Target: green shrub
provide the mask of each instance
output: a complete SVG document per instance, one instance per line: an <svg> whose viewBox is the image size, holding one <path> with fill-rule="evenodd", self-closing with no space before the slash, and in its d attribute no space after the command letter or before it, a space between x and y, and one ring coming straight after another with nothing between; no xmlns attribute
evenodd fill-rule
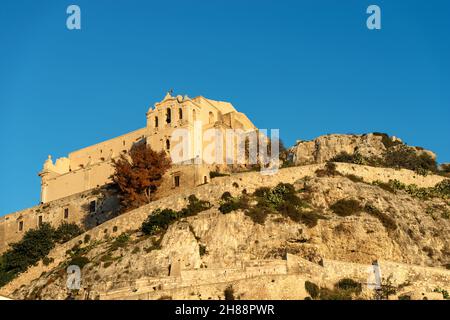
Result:
<svg viewBox="0 0 450 320"><path fill-rule="evenodd" d="M230 195L228 196L225 192L220 201L219 211L224 214L226 214L239 209L248 209L249 205L248 204L248 198L245 194L240 197L235 198Z"/></svg>
<svg viewBox="0 0 450 320"><path fill-rule="evenodd" d="M54 237L55 241L59 243L64 243L74 238L83 233L83 231L77 224L73 223L70 223L64 222L55 230Z"/></svg>
<svg viewBox="0 0 450 320"><path fill-rule="evenodd" d="M433 172L437 172L437 163L429 154L425 153L417 153L415 149L412 148L405 145L400 145L393 148L389 148L384 155L384 165L388 167L395 168L402 168L411 170L415 171L420 174L424 175L429 171Z"/></svg>
<svg viewBox="0 0 450 320"><path fill-rule="evenodd" d="M52 258L44 257L42 260L43 264L46 266L47 266L53 262L54 262L54 259Z"/></svg>
<svg viewBox="0 0 450 320"><path fill-rule="evenodd" d="M219 211L223 214L229 213L235 210L239 209L238 203L235 201L223 201L225 202L221 202L219 207Z"/></svg>
<svg viewBox="0 0 450 320"><path fill-rule="evenodd" d="M436 194L437 194L444 198L449 198L450 196L450 179L445 179L434 186L433 188Z"/></svg>
<svg viewBox="0 0 450 320"><path fill-rule="evenodd" d="M295 195L295 189L292 184L284 183L280 183L274 188L263 187L256 189L253 195L257 197L259 202L269 206L274 209L281 204L286 201L290 201L294 205L300 204L301 200Z"/></svg>
<svg viewBox="0 0 450 320"><path fill-rule="evenodd" d="M395 295L397 292L398 288L392 284L392 275L391 275L387 278L382 280L382 282L380 288L375 290L375 292L374 296L375 300L388 300L390 295Z"/></svg>
<svg viewBox="0 0 450 320"><path fill-rule="evenodd" d="M336 214L342 217L344 217L357 214L361 212L362 210L360 203L356 200L352 199L340 199L330 206L330 209Z"/></svg>
<svg viewBox="0 0 450 320"><path fill-rule="evenodd" d="M212 171L209 173L210 179L212 179L218 177L229 176L229 174L222 173L218 171Z"/></svg>
<svg viewBox="0 0 450 320"><path fill-rule="evenodd" d="M315 299L319 296L320 290L318 286L314 283L309 281L305 281L305 289L307 292L311 297L311 298Z"/></svg>
<svg viewBox="0 0 450 320"><path fill-rule="evenodd" d="M88 234L87 233L84 237L84 243L86 243L90 242L91 238L92 237Z"/></svg>
<svg viewBox="0 0 450 320"><path fill-rule="evenodd" d="M204 256L207 252L206 247L205 245L200 244L199 247L199 252L200 256Z"/></svg>
<svg viewBox="0 0 450 320"><path fill-rule="evenodd" d="M182 209L179 216L184 217L191 216L195 215L200 212L207 210L211 208L211 206L210 202L202 200L200 200L194 195L190 195L188 198L188 203L187 207Z"/></svg>
<svg viewBox="0 0 450 320"><path fill-rule="evenodd" d="M254 191L253 195L260 198L266 198L266 195L270 193L271 191L272 190L268 187L259 187Z"/></svg>
<svg viewBox="0 0 450 320"><path fill-rule="evenodd" d="M147 235L154 235L167 229L169 225L181 218L195 215L200 212L211 208L211 204L207 201L200 200L194 195L190 195L188 198L188 206L177 212L171 209L157 209L152 212L143 223L141 227L142 232Z"/></svg>
<svg viewBox="0 0 450 320"><path fill-rule="evenodd" d="M303 223L310 227L316 226L317 220L325 217L311 211L307 211L303 210L306 208L310 209L311 207L308 203L301 199L296 194L296 190L292 184L285 183L281 183L273 188L263 187L257 188L253 194L257 201L257 205L245 211L245 214L251 218L256 223L263 224L268 214L280 214L285 217L287 217L294 221Z"/></svg>
<svg viewBox="0 0 450 320"><path fill-rule="evenodd" d="M354 154L350 154L344 151L342 152L330 159L330 162L340 162L345 163L360 164L365 164L365 159L359 153L355 152Z"/></svg>
<svg viewBox="0 0 450 320"><path fill-rule="evenodd" d="M420 199L439 198L447 199L450 198L450 179L445 179L438 183L433 187L425 188L421 188L414 184L408 185L404 184L397 180L390 180L389 185L395 190L401 190L407 192L410 196L415 197Z"/></svg>
<svg viewBox="0 0 450 320"><path fill-rule="evenodd" d="M338 289L347 291L354 294L358 295L362 292L362 288L361 283L360 283L349 278L343 278L336 283L335 287Z"/></svg>
<svg viewBox="0 0 450 320"><path fill-rule="evenodd" d="M232 196L230 192L227 191L223 193L221 197L221 200L226 201L232 198Z"/></svg>
<svg viewBox="0 0 450 320"><path fill-rule="evenodd" d="M402 295L398 296L398 300L411 300L411 296L409 295L403 294L405 295Z"/></svg>
<svg viewBox="0 0 450 320"><path fill-rule="evenodd" d="M328 177L337 176L341 174L336 170L336 166L333 162L333 160L329 161L331 162L327 162L324 168L325 169L317 169L315 172L315 174L319 177Z"/></svg>
<svg viewBox="0 0 450 320"><path fill-rule="evenodd" d="M234 289L232 285L230 285L224 290L224 294L225 300L235 300L234 293Z"/></svg>
<svg viewBox="0 0 450 320"><path fill-rule="evenodd" d="M168 228L168 226L179 218L178 212L170 209L157 209L153 211L143 223L141 229L143 233L149 235L153 235Z"/></svg>
<svg viewBox="0 0 450 320"><path fill-rule="evenodd" d="M448 291L444 289L438 287L434 289L433 292L437 292L442 294L444 300L445 299L450 299L450 295Z"/></svg>
<svg viewBox="0 0 450 320"><path fill-rule="evenodd" d="M123 233L117 237L113 242L110 248L111 250L115 250L119 248L122 248L126 246L130 239L130 238L129 234L125 233Z"/></svg>
<svg viewBox="0 0 450 320"><path fill-rule="evenodd" d="M1 256L0 275L0 286L4 285L19 274L27 270L30 266L34 265L42 259L47 256L51 249L53 249L55 245L54 239L55 231L51 225L47 223L43 223L38 229L34 229L28 230L19 242L11 244L10 249Z"/></svg>
<svg viewBox="0 0 450 320"><path fill-rule="evenodd" d="M86 257L84 256L74 256L68 263L68 265L76 265L81 269L87 264L91 261Z"/></svg>
<svg viewBox="0 0 450 320"><path fill-rule="evenodd" d="M319 295L321 300L352 300L352 295L360 295L362 291L362 284L349 278L345 278L340 280L334 285L334 289L322 288L319 291Z"/></svg>

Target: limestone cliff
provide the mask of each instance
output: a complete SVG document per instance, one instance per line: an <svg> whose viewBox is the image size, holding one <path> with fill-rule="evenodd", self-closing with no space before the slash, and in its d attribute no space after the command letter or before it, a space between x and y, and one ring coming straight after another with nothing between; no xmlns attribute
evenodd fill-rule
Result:
<svg viewBox="0 0 450 320"><path fill-rule="evenodd" d="M450 289L450 272L444 268L450 263L450 228L448 199L435 197L424 200L400 190L392 190L383 185L370 183L377 180L401 179L404 183L413 181L420 186L430 187L444 178L436 176L423 177L406 170L400 171L345 164L339 164L336 171L322 174L323 166L312 166L288 168L271 177L264 177L255 172L214 179L211 183L192 191L199 197L211 201L213 207L194 216L184 218L172 224L162 236L145 236L137 229L143 219L157 207L181 207L182 196L170 198L128 215L128 229L112 234L105 233L112 226L119 226L127 217L121 216L90 232L91 240L82 235L67 245L68 253L63 249L54 251L52 257L56 260L47 267L42 264L23 276L29 278L21 284L19 280L4 290L14 298L49 299L65 299L69 295L66 286L66 267L70 261L69 255L75 251L86 259L82 270L82 288L75 298L126 299L156 299L169 296L175 299L223 299L225 288L232 284L237 298L302 299L307 296L303 285L307 279L323 286L332 286L335 281L345 277L353 278L364 283L367 279L366 270L374 260L381 261L382 269L392 273L400 292L421 299L423 294L433 299L442 296L433 292L437 288ZM229 191L236 197L244 193L251 194L256 188L264 186L272 187L281 182L292 183L299 198L321 216L316 225L309 225L278 214L268 214L264 222L257 222L242 208L223 215L218 209L222 192ZM376 211L361 210L347 215L338 215L330 207L341 199L355 199L362 208L369 207ZM360 138L371 142L366 149L368 153L383 149L377 137ZM117 237L123 231L131 237L120 243ZM364 298L372 298L372 292L366 288ZM322 160L331 154L321 154ZM38 275L34 280L32 274Z"/></svg>
<svg viewBox="0 0 450 320"><path fill-rule="evenodd" d="M348 134L334 134L324 135L309 141L298 140L295 145L288 150L293 154L295 164L300 165L318 163L323 163L344 152L351 155L357 153L366 158L380 157L385 153L387 149L394 147L398 145L404 145L400 138L392 137L382 133L371 133L362 135ZM408 147L419 153L426 153L435 159L436 155L432 152L418 147Z"/></svg>

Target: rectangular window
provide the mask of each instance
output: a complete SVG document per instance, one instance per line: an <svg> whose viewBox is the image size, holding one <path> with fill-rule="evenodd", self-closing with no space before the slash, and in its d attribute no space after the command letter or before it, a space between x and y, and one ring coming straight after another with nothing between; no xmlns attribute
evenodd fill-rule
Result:
<svg viewBox="0 0 450 320"><path fill-rule="evenodd" d="M19 224L19 231L23 231L24 226L24 222L22 221L20 221Z"/></svg>
<svg viewBox="0 0 450 320"><path fill-rule="evenodd" d="M89 207L89 212L91 213L95 213L96 211L96 201L94 200L90 202Z"/></svg>
<svg viewBox="0 0 450 320"><path fill-rule="evenodd" d="M174 179L174 183L175 187L179 187L180 185L180 176L175 176Z"/></svg>
<svg viewBox="0 0 450 320"><path fill-rule="evenodd" d="M38 225L39 227L42 226L43 222L43 218L44 217L40 216L38 218Z"/></svg>
<svg viewBox="0 0 450 320"><path fill-rule="evenodd" d="M66 208L64 210L64 219L68 219L69 217L69 210L70 209Z"/></svg>

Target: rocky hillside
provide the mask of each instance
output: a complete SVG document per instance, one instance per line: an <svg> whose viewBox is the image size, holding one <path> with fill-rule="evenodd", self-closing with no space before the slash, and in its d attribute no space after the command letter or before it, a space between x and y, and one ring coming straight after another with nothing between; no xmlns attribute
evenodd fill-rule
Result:
<svg viewBox="0 0 450 320"><path fill-rule="evenodd" d="M159 218L147 220L144 230L140 228L144 221L132 213L127 214L130 220L129 228L112 234L106 233L107 229L115 224L114 220L73 240L67 251L55 250L51 256L54 261L46 265L42 262L27 274L4 288L2 293L17 299L66 299L70 294L77 299L133 298L139 293L146 294L145 298L222 299L231 294L236 298L273 298L302 299L313 294L304 285L309 281L322 288L316 298L356 297L371 299L375 293L367 287L364 276L357 278L356 272L353 281L363 285L362 293L338 293L333 279L340 280L339 271L331 272L295 271L303 263L311 270L326 267L329 261L370 266L371 262L384 260L423 267L434 267L434 272L440 275L435 279L410 272L401 276L394 274L397 290L396 296L422 298L425 294L432 298L442 298L440 290L450 290L450 274L447 270L450 263L450 222L449 183L439 176L419 176L411 171L373 168L346 164L283 168L276 176L264 177L255 172L214 179L211 183L192 191L198 198L192 197L182 205L175 205L177 200L166 199L164 205L155 203L141 210L139 217L151 215ZM66 287L66 266L76 264L82 266L82 290L69 293ZM284 266L287 256L299 259L294 269L289 263ZM160 213L157 209L172 208L173 212ZM202 273L214 272L203 280ZM126 215L115 219L126 219ZM209 205L201 200L209 200Z"/></svg>
<svg viewBox="0 0 450 320"><path fill-rule="evenodd" d="M289 151L294 155L294 161L296 165L301 165L326 162L343 154L350 155L359 155L360 164L365 164L361 162L377 162L385 156L388 151L397 151L400 147L419 155L427 156L432 160L436 159L436 155L431 151L418 147L407 146L398 137L391 137L383 133L370 133L361 135L347 134L333 134L321 136L313 140L309 141L298 140L295 145Z"/></svg>

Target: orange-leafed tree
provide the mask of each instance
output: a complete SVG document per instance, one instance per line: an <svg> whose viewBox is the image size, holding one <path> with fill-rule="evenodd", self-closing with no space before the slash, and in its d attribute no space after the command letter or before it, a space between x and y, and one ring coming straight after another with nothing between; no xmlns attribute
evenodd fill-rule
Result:
<svg viewBox="0 0 450 320"><path fill-rule="evenodd" d="M119 190L119 199L123 210L128 210L133 209L148 203L152 200L154 193L161 184L163 176L171 166L171 161L164 151L156 152L144 143L136 144L130 151L129 154L122 154L119 158L112 161L115 171L111 178L117 186Z"/></svg>

